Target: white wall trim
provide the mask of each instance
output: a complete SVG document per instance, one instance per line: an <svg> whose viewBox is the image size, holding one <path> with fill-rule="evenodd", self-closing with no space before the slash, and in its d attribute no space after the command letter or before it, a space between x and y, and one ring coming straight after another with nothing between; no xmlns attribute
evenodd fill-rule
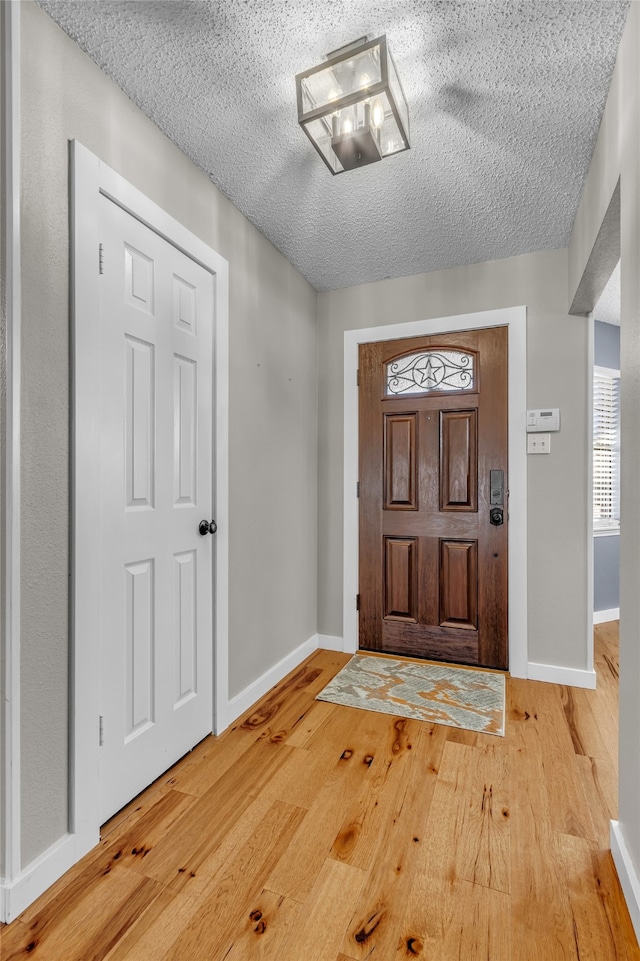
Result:
<svg viewBox="0 0 640 961"><path fill-rule="evenodd" d="M344 332L344 470L343 621L344 652L355 653L358 642L358 617L355 606L355 598L358 591L358 501L356 497L356 485L358 478L358 390L356 381L359 344L386 340L506 325L509 329L509 576L509 670L514 677L527 677L527 471L526 448L526 306L510 308L348 331Z"/></svg>
<svg viewBox="0 0 640 961"><path fill-rule="evenodd" d="M329 635L320 634L318 637L318 647L322 649L340 652L344 651L344 641L342 637Z"/></svg>
<svg viewBox="0 0 640 961"><path fill-rule="evenodd" d="M67 833L19 874L13 881L3 884L1 889L3 912L3 917L6 923L10 923L30 905L74 864L76 847L74 837Z"/></svg>
<svg viewBox="0 0 640 961"><path fill-rule="evenodd" d="M614 863L638 941L640 941L640 881L630 856L619 822L611 819L610 826L610 842L612 855Z"/></svg>
<svg viewBox="0 0 640 961"><path fill-rule="evenodd" d="M99 202L103 194L214 274L215 341L214 346L214 369L216 400L215 423L215 516L219 527L215 538L214 575L216 606L214 657L214 711L212 729L219 734L228 722L228 437L228 264L222 257L75 140L71 143L72 185L71 197L72 251L71 307L72 311L72 495L72 682L71 703L72 733L70 798L71 828L75 841L75 860L79 860L99 840L99 761L96 705L99 691L97 618L99 591L98 567L95 563L95 546L90 537L95 504L91 492L99 489L100 461L94 418L98 406L96 369L98 345L94 327L86 319L99 316L98 232L100 223ZM76 403L76 397L83 397L83 405Z"/></svg>
<svg viewBox="0 0 640 961"><path fill-rule="evenodd" d="M588 315L587 322L587 435L588 440L587 447L586 482L587 532L587 589L586 594L588 635L586 639L587 651L586 666L588 671L594 672L594 639L592 625L592 618L594 607L594 538L593 503L593 428L594 423L593 398L595 326L593 312Z"/></svg>
<svg viewBox="0 0 640 961"><path fill-rule="evenodd" d="M230 546L229 527L229 271L227 262L220 257L215 282L216 319L214 348L215 352L215 441L214 445L216 470L215 515L218 527L215 537L214 573L216 603L214 629L214 708L213 731L217 736L228 727L229 681L229 550Z"/></svg>
<svg viewBox="0 0 640 961"><path fill-rule="evenodd" d="M2 741L3 827L0 839L1 869L7 883L11 885L19 875L21 867L21 772L20 741L20 573L21 565L20 516L21 510L20 463L21 405L21 274L20 251L21 232L20 209L20 150L21 146L20 101L20 2L14 1L0 5L3 19L4 105L4 154L2 161L4 172L5 233L3 239L5 252L6 328L6 389L5 406L6 422L4 519L5 523L4 582L4 657L2 668L4 687L0 710ZM5 884L0 905L0 922L7 921Z"/></svg>
<svg viewBox="0 0 640 961"><path fill-rule="evenodd" d="M620 616L620 609L618 608L604 610L593 612L593 624L595 625L608 622L610 621L619 620Z"/></svg>
<svg viewBox="0 0 640 961"><path fill-rule="evenodd" d="M95 823L98 808L99 786L98 737L95 705L99 704L98 659L98 633L92 620L99 609L99 567L87 557L86 537L81 532L91 528L91 506L79 500L76 477L81 477L87 489L100 490L98 431L92 430L94 411L99 410L98 345L89 334L89 325L79 323L79 317L99 317L99 293L91 275L97 274L95 255L98 245L98 209L99 185L98 164L94 156L74 142L70 156L72 189L70 195L71 236L70 249L71 285L71 381L74 387L71 393L71 487L72 507L70 515L71 561L71 661L69 714L72 740L70 754L70 829L76 840L78 860L99 841L99 825ZM80 351L85 359L82 364L75 364ZM76 404L76 395L85 398L82 406Z"/></svg>
<svg viewBox="0 0 640 961"><path fill-rule="evenodd" d="M596 689L596 674L595 670L578 669L532 662L527 664L527 675L529 679L557 684L590 689Z"/></svg>
<svg viewBox="0 0 640 961"><path fill-rule="evenodd" d="M228 724L232 723L275 686L319 647L317 633L304 642L283 658L229 701L228 708Z"/></svg>

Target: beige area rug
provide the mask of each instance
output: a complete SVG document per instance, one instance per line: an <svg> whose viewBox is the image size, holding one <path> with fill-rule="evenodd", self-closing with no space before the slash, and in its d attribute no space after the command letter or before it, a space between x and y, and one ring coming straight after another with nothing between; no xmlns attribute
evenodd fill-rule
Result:
<svg viewBox="0 0 640 961"><path fill-rule="evenodd" d="M479 732L504 736L505 694L505 675L500 673L419 662L411 662L369 655L355 655L316 697L320 700Z"/></svg>

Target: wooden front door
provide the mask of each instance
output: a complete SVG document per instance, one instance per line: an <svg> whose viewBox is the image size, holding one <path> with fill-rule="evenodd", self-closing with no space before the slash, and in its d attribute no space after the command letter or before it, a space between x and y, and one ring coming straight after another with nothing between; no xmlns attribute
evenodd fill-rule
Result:
<svg viewBox="0 0 640 961"><path fill-rule="evenodd" d="M359 370L360 500L359 647L365 649L496 668L508 669L507 566L507 410L507 328L494 328L360 345Z"/></svg>

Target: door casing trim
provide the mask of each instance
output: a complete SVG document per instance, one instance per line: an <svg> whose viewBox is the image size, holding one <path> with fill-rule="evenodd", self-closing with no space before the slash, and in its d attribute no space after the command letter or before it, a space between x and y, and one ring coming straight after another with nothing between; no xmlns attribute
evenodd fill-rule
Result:
<svg viewBox="0 0 640 961"><path fill-rule="evenodd" d="M71 584L71 664L70 831L74 838L76 862L99 841L99 734L98 727L99 657L97 621L100 589L94 537L93 517L100 476L97 414L100 405L97 378L98 326L90 320L99 316L99 287L98 254L100 220L98 202L102 193L214 275L214 398L215 410L213 448L215 461L213 501L218 528L215 540L214 569L215 614L214 619L214 674L212 731L219 734L228 723L228 500L228 412L228 262L78 142L71 141L71 262L72 368L71 549L72 561Z"/></svg>
<svg viewBox="0 0 640 961"><path fill-rule="evenodd" d="M509 545L508 579L509 629L509 670L512 676L525 678L527 674L527 464L524 437L526 421L526 306L509 308L346 331L344 335L344 475L343 598L343 650L348 653L355 653L358 645L358 615L356 609L359 561L358 536L358 503L357 494L359 442L358 429L358 346L364 343L501 326L509 328L508 369Z"/></svg>
<svg viewBox="0 0 640 961"><path fill-rule="evenodd" d="M4 523L4 553L2 567L4 605L2 629L4 644L0 644L2 660L0 664L0 737L2 745L0 761L0 875L0 922L9 921L11 914L9 886L22 871L21 830L21 517L21 327L22 305L21 269L21 100L20 69L21 12L19 3L2 3L0 11L2 22L2 93L3 155L1 159L5 210L3 227L6 337L4 401L5 411L5 432L3 458L4 502L0 508Z"/></svg>

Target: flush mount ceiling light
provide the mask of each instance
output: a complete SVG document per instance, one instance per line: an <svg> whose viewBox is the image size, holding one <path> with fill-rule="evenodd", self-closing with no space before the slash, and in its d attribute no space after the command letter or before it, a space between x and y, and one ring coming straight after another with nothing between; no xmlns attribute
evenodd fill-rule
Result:
<svg viewBox="0 0 640 961"><path fill-rule="evenodd" d="M299 123L332 173L336 174L375 162L393 154L409 149L409 122L407 105L394 63L391 57L385 35L371 41L365 37L328 54L326 62L296 75L296 85Z"/></svg>

